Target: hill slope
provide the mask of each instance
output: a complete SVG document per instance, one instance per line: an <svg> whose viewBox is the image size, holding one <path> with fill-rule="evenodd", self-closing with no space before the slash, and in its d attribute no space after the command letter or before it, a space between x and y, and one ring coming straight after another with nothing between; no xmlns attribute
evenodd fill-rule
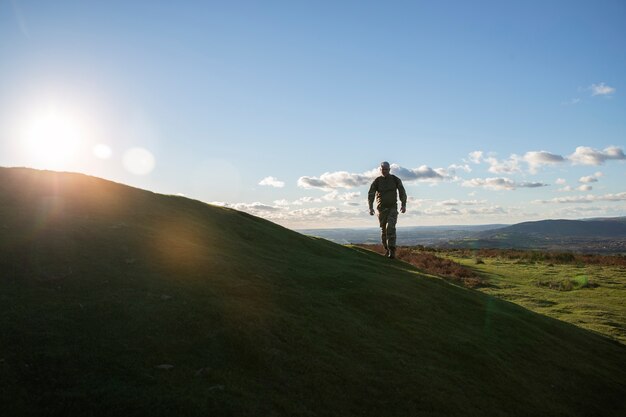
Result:
<svg viewBox="0 0 626 417"><path fill-rule="evenodd" d="M370 252L304 236L246 214L179 197L160 195L82 175L0 168L0 400L11 415L238 415L300 415L555 416L622 415L626 410L626 347L576 327L529 312L514 305L422 275L405 263L387 260Z"/></svg>

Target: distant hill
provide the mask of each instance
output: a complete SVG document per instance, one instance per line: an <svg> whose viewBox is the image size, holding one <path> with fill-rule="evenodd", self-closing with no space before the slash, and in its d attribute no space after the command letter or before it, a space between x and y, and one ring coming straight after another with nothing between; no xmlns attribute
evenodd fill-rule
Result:
<svg viewBox="0 0 626 417"><path fill-rule="evenodd" d="M581 237L601 238L626 237L626 222L605 219L603 220L591 220L587 221L579 220L547 220L527 222L520 223L495 230L483 232L477 235L484 238L498 235L513 234L524 234L548 237Z"/></svg>
<svg viewBox="0 0 626 417"><path fill-rule="evenodd" d="M505 248L558 251L570 251L584 253L626 254L626 224L622 218L607 218L605 219L581 220L548 220L525 222L501 228L466 235L459 238L452 238L437 246L452 248Z"/></svg>
<svg viewBox="0 0 626 417"><path fill-rule="evenodd" d="M0 167L0 397L3 413L12 416L442 416L622 416L626 411L626 347L594 333L531 312L513 304L427 276L407 264L389 260L371 252L308 237L248 214L176 196L162 195L83 175Z"/></svg>
<svg viewBox="0 0 626 417"><path fill-rule="evenodd" d="M622 223L626 224L626 217L611 217L609 218L599 218L583 219L586 221L598 221L615 222Z"/></svg>

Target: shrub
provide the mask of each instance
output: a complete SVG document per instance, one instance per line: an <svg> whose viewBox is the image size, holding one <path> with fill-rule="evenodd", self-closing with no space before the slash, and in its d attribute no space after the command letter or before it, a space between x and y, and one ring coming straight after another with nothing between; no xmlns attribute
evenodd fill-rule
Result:
<svg viewBox="0 0 626 417"><path fill-rule="evenodd" d="M551 281L539 281L537 284L538 286L547 287L554 290L561 291L567 291L578 290L586 288L595 288L599 286L593 283L589 280L587 276L582 275L577 277Z"/></svg>
<svg viewBox="0 0 626 417"><path fill-rule="evenodd" d="M575 261L575 256L571 253L558 253L553 256L554 261L558 263L571 263Z"/></svg>

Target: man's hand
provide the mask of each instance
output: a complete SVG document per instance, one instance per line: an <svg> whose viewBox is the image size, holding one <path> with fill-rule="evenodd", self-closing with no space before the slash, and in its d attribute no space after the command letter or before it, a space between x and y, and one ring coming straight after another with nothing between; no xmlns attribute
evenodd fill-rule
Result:
<svg viewBox="0 0 626 417"><path fill-rule="evenodd" d="M370 215L374 215L375 213L374 209L370 209L369 212Z"/></svg>
<svg viewBox="0 0 626 417"><path fill-rule="evenodd" d="M406 211L406 207L404 206L402 206L400 211L404 214Z"/></svg>

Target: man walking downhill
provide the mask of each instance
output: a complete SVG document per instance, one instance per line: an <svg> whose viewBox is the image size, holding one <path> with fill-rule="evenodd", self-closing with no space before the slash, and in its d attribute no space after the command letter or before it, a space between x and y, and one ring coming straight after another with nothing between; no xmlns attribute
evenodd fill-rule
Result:
<svg viewBox="0 0 626 417"><path fill-rule="evenodd" d="M390 172L390 164L386 161L381 163L380 168L382 175L376 178L371 185L368 194L368 202L370 215L374 215L373 203L376 198L379 223L381 228L381 237L382 243L385 249L385 256L391 258L395 258L396 244L396 226L398 214L397 205L397 193L399 193L401 204L401 212L406 213L406 206L407 196L401 180Z"/></svg>

